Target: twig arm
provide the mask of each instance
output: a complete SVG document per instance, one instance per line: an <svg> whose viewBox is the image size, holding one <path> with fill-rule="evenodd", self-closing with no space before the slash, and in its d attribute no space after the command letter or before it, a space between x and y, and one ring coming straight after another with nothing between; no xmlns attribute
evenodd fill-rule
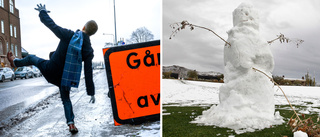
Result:
<svg viewBox="0 0 320 137"><path fill-rule="evenodd" d="M276 84L276 85L282 92L285 97L291 108L292 109L299 120L300 123L301 121L301 119L300 118L291 104L286 95L282 89L279 85L279 83L278 85L273 79L273 78L268 75L264 72L258 69L253 67L252 69L263 74L269 78L274 84Z"/></svg>
<svg viewBox="0 0 320 137"><path fill-rule="evenodd" d="M187 25L188 26L190 27L190 30L192 30L196 27L199 28L204 29L213 33L219 38L224 41L224 42L230 46L232 45L224 39L215 32L212 30L208 28L202 26L190 24L188 21L183 21L180 23L175 23L170 25L171 28L175 30L171 32L173 33L171 34L169 39L170 39L175 36L175 34L181 30L185 29Z"/></svg>

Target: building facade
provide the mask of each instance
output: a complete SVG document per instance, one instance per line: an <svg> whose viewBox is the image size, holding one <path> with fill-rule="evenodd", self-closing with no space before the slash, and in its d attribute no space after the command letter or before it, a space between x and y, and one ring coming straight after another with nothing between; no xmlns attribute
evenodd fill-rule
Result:
<svg viewBox="0 0 320 137"><path fill-rule="evenodd" d="M0 67L10 67L10 65L6 57L7 52L11 50L14 55L19 58L21 58L22 57L21 52L21 40L19 10L15 8L15 0L0 0L0 63L1 63Z"/></svg>

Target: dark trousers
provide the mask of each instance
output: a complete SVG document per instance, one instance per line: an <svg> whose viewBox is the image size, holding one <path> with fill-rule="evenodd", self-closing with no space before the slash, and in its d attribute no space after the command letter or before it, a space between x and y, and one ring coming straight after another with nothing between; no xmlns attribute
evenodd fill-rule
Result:
<svg viewBox="0 0 320 137"><path fill-rule="evenodd" d="M70 99L70 87L68 87L60 86L59 88L62 101L64 108L65 115L67 122L67 124L74 124L74 117L71 100ZM39 70L43 73L46 69L47 65L49 61L38 57L33 55L30 55L22 59L15 59L14 62L15 66L18 67L33 65L34 65L39 68Z"/></svg>

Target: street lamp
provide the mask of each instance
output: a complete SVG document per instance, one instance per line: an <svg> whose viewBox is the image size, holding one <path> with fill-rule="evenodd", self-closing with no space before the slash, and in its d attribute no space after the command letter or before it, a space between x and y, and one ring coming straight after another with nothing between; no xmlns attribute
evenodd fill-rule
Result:
<svg viewBox="0 0 320 137"><path fill-rule="evenodd" d="M116 24L116 11L115 7L116 9L115 4L115 0L113 0L114 8L114 22L115 32L115 36L114 40L115 38L115 43L117 43L117 37Z"/></svg>
<svg viewBox="0 0 320 137"><path fill-rule="evenodd" d="M114 40L115 40L114 38L114 34L111 34L103 33L103 35L112 35L113 37L113 39L112 46L116 45L113 43L115 43Z"/></svg>

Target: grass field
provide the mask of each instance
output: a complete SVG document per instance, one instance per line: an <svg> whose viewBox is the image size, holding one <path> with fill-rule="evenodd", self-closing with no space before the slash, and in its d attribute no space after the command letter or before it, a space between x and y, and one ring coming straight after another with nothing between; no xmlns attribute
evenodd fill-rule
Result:
<svg viewBox="0 0 320 137"><path fill-rule="evenodd" d="M189 122L193 120L198 116L202 114L202 111L209 109L211 107L201 107L199 106L185 107L167 106L163 107L163 129L162 133L163 137L207 137L205 136L212 137L218 136L221 137L227 137L231 135L238 137L282 137L286 136L288 137L292 137L293 135L290 128L287 124L289 119L292 117L293 113L289 108L289 106L286 105L276 106L276 111L279 111L281 116L284 117L285 123L281 125L275 126L258 131L253 132L249 132L241 134L237 134L231 129L212 126L201 126ZM304 115L307 118L312 117L314 122L318 116L317 112ZM306 106L294 106L296 110L303 110Z"/></svg>

